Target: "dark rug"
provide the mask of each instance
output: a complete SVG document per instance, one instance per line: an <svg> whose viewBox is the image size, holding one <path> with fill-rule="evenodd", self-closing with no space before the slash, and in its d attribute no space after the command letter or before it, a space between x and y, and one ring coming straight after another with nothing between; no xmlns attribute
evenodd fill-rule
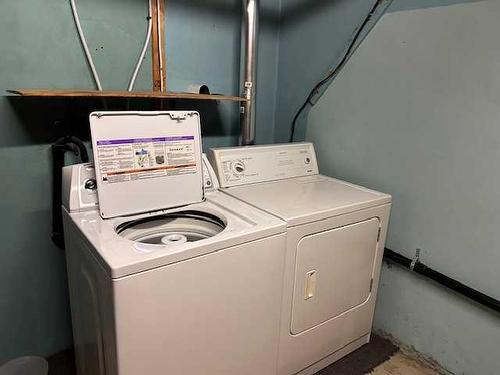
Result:
<svg viewBox="0 0 500 375"><path fill-rule="evenodd" d="M368 373L388 359L400 349L390 341L375 334L372 334L370 343L365 345L329 366L319 371L314 375L363 375Z"/></svg>
<svg viewBox="0 0 500 375"><path fill-rule="evenodd" d="M315 375L363 375L368 373L376 367L390 358L395 353L400 349L392 343L392 342L372 333L371 342L367 344L343 358L331 365L316 373ZM48 358L49 366L49 375L76 375L74 352L72 348L58 353Z"/></svg>

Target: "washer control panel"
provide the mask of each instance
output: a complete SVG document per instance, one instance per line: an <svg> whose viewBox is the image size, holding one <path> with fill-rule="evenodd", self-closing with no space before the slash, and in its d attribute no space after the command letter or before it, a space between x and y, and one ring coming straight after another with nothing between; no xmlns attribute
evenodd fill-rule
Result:
<svg viewBox="0 0 500 375"><path fill-rule="evenodd" d="M85 163L66 166L63 169L62 196L62 202L68 211L73 212L77 212L92 209L98 206L97 184L94 163ZM202 154L204 191L206 193L212 192L218 190L219 186L216 175L205 154Z"/></svg>
<svg viewBox="0 0 500 375"><path fill-rule="evenodd" d="M202 154L203 170L203 176L204 188L204 192L207 193L218 190L219 186L216 175L211 165L206 156L206 154Z"/></svg>
<svg viewBox="0 0 500 375"><path fill-rule="evenodd" d="M319 174L315 151L312 143L291 143L285 144L220 148L210 149L208 156L210 161L216 172L220 184L223 188L261 182Z"/></svg>
<svg viewBox="0 0 500 375"><path fill-rule="evenodd" d="M62 202L64 206L69 212L82 211L92 209L98 206L97 185L95 177L94 163L86 163L84 164L78 164L67 166L63 168L62 188Z"/></svg>

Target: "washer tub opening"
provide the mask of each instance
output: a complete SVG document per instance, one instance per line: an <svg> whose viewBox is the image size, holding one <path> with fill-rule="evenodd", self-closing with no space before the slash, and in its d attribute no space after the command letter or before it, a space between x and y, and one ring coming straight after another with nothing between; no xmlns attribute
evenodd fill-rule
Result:
<svg viewBox="0 0 500 375"><path fill-rule="evenodd" d="M199 211L188 210L134 220L120 224L116 229L117 234L127 239L138 242L143 243L159 245L171 245L188 242L193 242L212 237L222 232L226 226L222 219L210 213Z"/></svg>

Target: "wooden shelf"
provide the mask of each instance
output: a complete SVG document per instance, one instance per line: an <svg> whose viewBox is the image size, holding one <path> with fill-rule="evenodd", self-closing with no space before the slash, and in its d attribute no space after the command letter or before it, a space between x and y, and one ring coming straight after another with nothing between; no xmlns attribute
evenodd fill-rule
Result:
<svg viewBox="0 0 500 375"><path fill-rule="evenodd" d="M39 89L14 89L12 90L7 90L7 92L25 97L44 97L59 98L63 97L72 98L120 98L165 99L207 100L224 100L242 102L248 100L242 97L211 94L180 93L172 92L156 92L134 91L130 92L126 91L107 91L85 90L61 90Z"/></svg>

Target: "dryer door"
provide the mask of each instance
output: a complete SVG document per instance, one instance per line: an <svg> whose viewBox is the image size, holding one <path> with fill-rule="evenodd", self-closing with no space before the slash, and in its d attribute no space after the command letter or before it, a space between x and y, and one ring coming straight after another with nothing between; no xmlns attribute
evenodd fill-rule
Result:
<svg viewBox="0 0 500 375"><path fill-rule="evenodd" d="M370 298L380 223L378 218L371 219L303 237L297 244L296 267L291 325L290 329L292 334L297 334L321 324L365 303Z"/></svg>

